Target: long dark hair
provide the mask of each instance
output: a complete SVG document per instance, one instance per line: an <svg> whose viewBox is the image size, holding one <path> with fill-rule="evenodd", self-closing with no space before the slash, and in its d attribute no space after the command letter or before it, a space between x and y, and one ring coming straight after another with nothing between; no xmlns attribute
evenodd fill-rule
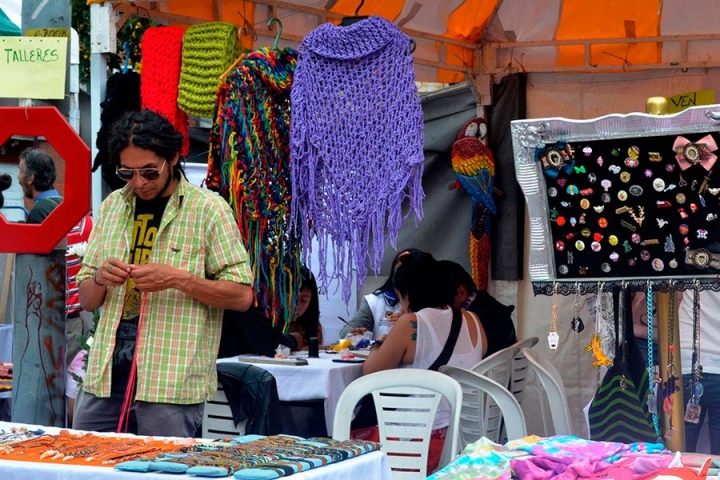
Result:
<svg viewBox="0 0 720 480"><path fill-rule="evenodd" d="M403 262L405 258L423 256L427 256L432 259L432 254L413 248L408 248L398 252L392 261L390 274L385 282L377 289L372 293L377 296L384 296L386 304L392 307L398 304L398 300L395 294L395 288L393 282L393 278L398 266Z"/></svg>
<svg viewBox="0 0 720 480"><path fill-rule="evenodd" d="M126 148L131 145L154 152L158 156L170 162L181 152L184 138L166 118L151 110L146 109L139 111L126 112L113 124L108 141L108 147L111 165L117 168L120 164L119 154ZM174 167L174 176L178 178L185 173L181 160Z"/></svg>
<svg viewBox="0 0 720 480"><path fill-rule="evenodd" d="M408 296L410 311L417 312L425 308L439 308L452 304L453 297L455 292L450 288L440 269L438 261L428 255L411 256L401 262L393 277L394 286L401 296Z"/></svg>
<svg viewBox="0 0 720 480"><path fill-rule="evenodd" d="M310 270L302 266L301 271L302 281L300 291L307 288L311 293L311 300L305 312L294 321L301 327L303 338L306 342L312 337L317 337L320 326L320 315L318 290L315 278Z"/></svg>

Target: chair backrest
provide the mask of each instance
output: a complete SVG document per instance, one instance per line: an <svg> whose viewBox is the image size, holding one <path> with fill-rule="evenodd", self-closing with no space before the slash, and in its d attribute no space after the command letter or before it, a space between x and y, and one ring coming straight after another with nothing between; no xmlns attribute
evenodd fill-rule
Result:
<svg viewBox="0 0 720 480"><path fill-rule="evenodd" d="M523 412L515 397L508 391L506 387L488 377L466 369L445 365L438 370L448 375L458 381L463 389L463 404L461 412L460 431L461 446L465 446L484 436L490 438L481 431L483 426L482 411L477 408L484 396L489 397L500 412L500 420L503 418L509 441L527 436L527 429ZM499 434L499 427L495 434ZM498 426L502 422L498 421Z"/></svg>
<svg viewBox="0 0 720 480"><path fill-rule="evenodd" d="M351 412L365 395L372 394L376 409L382 451L386 454L395 479L418 479L427 477L427 462L430 439L434 421L443 396L450 403L450 419L442 455L438 468L444 468L459 452L458 436L462 395L462 389L459 383L447 375L428 370L403 368L383 371L363 376L351 383L342 393L337 404L334 417L333 438L340 440L350 439Z"/></svg>
<svg viewBox="0 0 720 480"><path fill-rule="evenodd" d="M529 362L531 367L545 389L550 407L553 424L556 435L573 435L571 416L563 381L557 369L538 352L528 348L524 348L523 351Z"/></svg>
<svg viewBox="0 0 720 480"><path fill-rule="evenodd" d="M539 341L538 337L529 337L529 338L516 342L513 346L519 350L513 360L513 365L510 380L509 390L515 397L521 405L524 397L525 379L529 367L529 363L523 352L523 348L533 348Z"/></svg>
<svg viewBox="0 0 720 480"><path fill-rule="evenodd" d="M218 439L241 436L245 434L245 425L248 420L243 420L236 426L234 421L232 412L225 394L220 384L218 384L218 388L213 399L205 402L203 419L202 424L202 437L208 439Z"/></svg>
<svg viewBox="0 0 720 480"><path fill-rule="evenodd" d="M481 431L473 433L469 430L461 429L461 439L464 444L472 443L477 440L480 436L484 436L496 443L500 442L503 415L499 407L492 397L480 394L477 404ZM510 383L513 361L518 352L518 347L511 346L498 351L484 359L470 369L474 372L488 377L506 388ZM463 410L465 415L471 415L469 408L464 406Z"/></svg>

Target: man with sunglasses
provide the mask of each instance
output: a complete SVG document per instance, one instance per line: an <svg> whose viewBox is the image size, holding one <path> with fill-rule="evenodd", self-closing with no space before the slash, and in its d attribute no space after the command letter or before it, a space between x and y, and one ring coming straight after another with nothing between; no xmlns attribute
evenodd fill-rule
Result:
<svg viewBox="0 0 720 480"><path fill-rule="evenodd" d="M77 403L74 427L87 430L110 431L126 429L144 435L193 437L203 417L203 402L214 395L217 382L215 363L219 343L223 309L248 310L253 298L253 277L247 253L229 205L218 195L191 185L184 176L179 156L184 139L165 118L151 111L125 113L114 125L109 137L110 158L119 178L127 182L125 187L110 194L100 207L78 279L81 303L87 311L103 307L88 358L87 373Z"/></svg>

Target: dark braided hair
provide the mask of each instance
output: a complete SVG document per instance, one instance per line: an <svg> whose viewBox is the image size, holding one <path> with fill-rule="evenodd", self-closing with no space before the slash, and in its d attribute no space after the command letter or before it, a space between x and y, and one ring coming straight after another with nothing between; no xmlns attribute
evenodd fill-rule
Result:
<svg viewBox="0 0 720 480"><path fill-rule="evenodd" d="M108 140L109 159L112 166L117 168L120 164L120 152L131 145L153 152L160 157L170 162L181 152L183 144L183 137L166 118L153 111L145 109L140 111L127 112L113 124ZM185 173L181 161L174 166L174 174L178 178Z"/></svg>
<svg viewBox="0 0 720 480"><path fill-rule="evenodd" d="M34 181L33 185L36 190L40 192L46 191L52 189L57 176L56 168L53 160L51 156L43 150L35 148L29 148L20 153L20 160L25 162L24 167L26 175L34 175Z"/></svg>

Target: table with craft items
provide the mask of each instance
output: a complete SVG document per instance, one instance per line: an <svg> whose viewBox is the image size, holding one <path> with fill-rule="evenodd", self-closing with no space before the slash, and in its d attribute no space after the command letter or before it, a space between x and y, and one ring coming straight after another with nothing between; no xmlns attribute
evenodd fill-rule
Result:
<svg viewBox="0 0 720 480"><path fill-rule="evenodd" d="M258 367L266 370L275 377L280 401L285 402L319 400L323 402L327 434L332 436L335 408L340 395L347 386L362 375L362 363L340 363L332 361L339 358L339 354L320 353L320 358L307 358L307 352L296 352L292 356L307 359L308 365L289 365L253 363ZM218 362L241 361L241 356L218 359Z"/></svg>
<svg viewBox="0 0 720 480"><path fill-rule="evenodd" d="M42 461L36 459L32 461L16 460L15 452L6 453L2 452L0 456L0 478L4 480L22 480L40 478L47 480L71 479L76 480L93 480L99 478L106 480L165 480L170 478L167 473L151 471L146 473L117 470L112 464L104 465L85 465L81 459L71 459L65 462L61 457L54 460L47 458ZM384 480L391 480L391 471L385 454L377 450L343 460L321 466L283 477L289 480L327 480L339 478L370 478ZM0 436L14 428L25 427L31 430L42 429L46 434L57 435L61 432L60 428L18 424L7 422L0 422ZM94 433L102 437L115 437L120 444L125 438L138 438L131 435L125 435ZM195 441L192 439L175 439L182 445L189 445ZM88 433L72 430L65 430L71 434ZM152 441L153 437L142 437ZM165 440L156 436L154 440ZM185 479L190 476L181 474ZM30 449L24 454L30 454Z"/></svg>

